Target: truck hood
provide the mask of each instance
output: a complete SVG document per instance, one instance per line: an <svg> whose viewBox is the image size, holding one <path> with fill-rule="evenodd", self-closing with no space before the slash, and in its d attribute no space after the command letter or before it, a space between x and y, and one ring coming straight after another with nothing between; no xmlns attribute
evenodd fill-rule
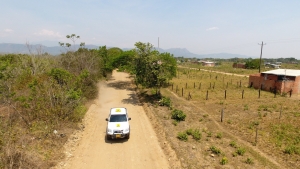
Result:
<svg viewBox="0 0 300 169"><path fill-rule="evenodd" d="M114 130L123 130L129 128L129 123L127 122L109 122L108 124L108 128Z"/></svg>

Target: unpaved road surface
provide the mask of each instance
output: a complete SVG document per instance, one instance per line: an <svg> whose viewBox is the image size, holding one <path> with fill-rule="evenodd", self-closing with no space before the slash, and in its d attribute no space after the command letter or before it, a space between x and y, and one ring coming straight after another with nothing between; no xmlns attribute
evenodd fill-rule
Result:
<svg viewBox="0 0 300 169"><path fill-rule="evenodd" d="M135 169L139 168L148 169L165 169L170 168L168 161L160 146L156 135L148 118L145 113L143 108L139 103L134 91L130 86L130 81L128 74L114 71L111 80L99 84L99 96L90 107L84 120L84 131L77 133L70 137L70 141L66 145L66 159L54 168L73 169L117 169L121 168L128 169ZM108 116L111 107L126 107L129 115L132 119L130 122L131 130L130 139L106 140L105 135L107 122L105 120Z"/></svg>

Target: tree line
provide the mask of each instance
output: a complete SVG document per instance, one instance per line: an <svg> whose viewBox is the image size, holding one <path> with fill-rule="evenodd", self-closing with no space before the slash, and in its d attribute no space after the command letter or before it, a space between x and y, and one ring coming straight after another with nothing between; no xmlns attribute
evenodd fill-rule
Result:
<svg viewBox="0 0 300 169"><path fill-rule="evenodd" d="M100 79L108 79L114 69L131 73L134 77L136 85L151 88L159 88L166 84L171 79L176 76L176 61L172 55L168 53L160 53L154 49L150 43L137 42L132 50L124 51L116 47L108 49L106 46L101 46L97 49L90 49L84 48L84 43L79 44L81 46L77 51L70 50L72 45L60 43L61 46L66 48L68 51L58 56L50 56L39 53L23 54L4 54L0 55L0 168L48 168L55 164L54 159L58 157L60 151L58 151L67 140L63 131L76 128L83 118L86 111L85 103L89 100L96 98L98 93L97 84ZM75 40L80 37L74 34L66 36L75 44Z"/></svg>

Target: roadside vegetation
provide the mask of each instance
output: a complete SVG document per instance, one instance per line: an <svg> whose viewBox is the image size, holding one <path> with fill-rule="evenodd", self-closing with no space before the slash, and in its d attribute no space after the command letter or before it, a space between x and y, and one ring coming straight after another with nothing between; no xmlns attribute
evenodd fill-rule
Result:
<svg viewBox="0 0 300 169"><path fill-rule="evenodd" d="M97 83L102 80L109 79L114 69L130 73L138 90L141 101L150 107L156 115L166 134L166 138L179 156L184 168L218 167L222 165L235 166L244 166L251 165L255 168L269 167L276 168L275 164L253 149L256 148L266 154L271 154L274 159L285 167L294 168L300 165L298 160L300 156L299 121L299 101L287 95L275 95L269 92L260 92L248 86L248 74L257 73L257 60L240 60L236 58L232 60L217 60L219 66L213 67L204 67L193 63L181 62L177 68L177 61L170 53L158 53L150 43L136 42L135 49L124 51L117 47L109 48L102 46L97 49L85 49L84 43L80 43L79 48L75 48L75 43L80 37L74 34L65 36L71 43L59 43L66 52L58 56L51 56L47 54L31 50L31 55L17 54L6 54L0 55L0 168L49 168L56 165L58 159L64 157L62 148L72 131L85 128L80 124L85 114L89 100L97 98ZM234 62L246 62L251 69L239 69L231 67ZM297 68L299 63L289 64L283 63L282 68ZM270 69L262 67L262 71ZM231 74L223 74L218 72L225 72ZM238 73L242 76L234 76ZM204 161L200 165L199 160Z"/></svg>

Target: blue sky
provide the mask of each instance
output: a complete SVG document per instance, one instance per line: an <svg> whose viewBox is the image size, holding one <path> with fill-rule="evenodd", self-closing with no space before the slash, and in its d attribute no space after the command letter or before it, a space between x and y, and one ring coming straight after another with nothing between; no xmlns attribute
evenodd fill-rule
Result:
<svg viewBox="0 0 300 169"><path fill-rule="evenodd" d="M229 53L246 55L254 57L260 57L260 45L262 41L266 44L263 49L263 57L269 58L290 57L300 59L300 0L294 0L184 0L71 0L4 0L0 0L1 8L0 43L17 43L24 44L28 41L31 45L40 42L56 45L60 42L70 42L65 36L73 33L82 37L76 42L104 46L126 48L133 48L137 41L148 42L157 47L159 38L159 47L163 49L176 48L185 48L191 52L198 54Z"/></svg>

